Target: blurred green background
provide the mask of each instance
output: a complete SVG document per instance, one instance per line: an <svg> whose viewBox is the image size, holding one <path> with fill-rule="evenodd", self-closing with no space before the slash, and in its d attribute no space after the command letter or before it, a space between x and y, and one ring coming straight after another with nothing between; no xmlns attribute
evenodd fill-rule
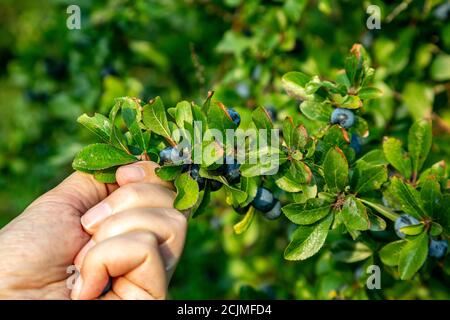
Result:
<svg viewBox="0 0 450 320"><path fill-rule="evenodd" d="M332 79L343 66L345 55L354 42L361 42L371 55L376 72L375 82L384 92L383 98L373 102L367 110L371 125L371 134L364 148L368 150L379 143L384 135L403 137L414 118L434 116L436 138L430 163L450 158L450 111L449 107L450 77L450 43L449 2L436 0L393 1L329 0L179 0L43 1L1 0L0 8L0 228L16 216L36 197L55 185L72 171L70 164L75 153L93 138L75 122L82 112L107 112L112 105L114 97L128 95L147 99L160 95L169 107L181 99L202 101L210 89L216 90L216 98L235 108L247 119L249 111L256 106L271 106L278 110L278 119L290 114L299 117L298 103L285 95L279 83L284 72L295 70ZM344 264L333 259L330 249L303 263L285 262L282 255L292 228L284 218L275 223L258 219L244 236L233 235L232 225L240 218L222 204L223 195L218 192L210 213L191 222L184 255L171 285L171 297L195 299L229 298L326 299L336 298L365 299L449 299L449 281L439 281L440 275L423 278L399 282L389 275L382 277L382 290L365 290L365 267L362 263ZM67 6L77 4L81 10L81 30L69 30L66 26ZM372 3L381 8L381 30L368 30L366 7Z"/></svg>

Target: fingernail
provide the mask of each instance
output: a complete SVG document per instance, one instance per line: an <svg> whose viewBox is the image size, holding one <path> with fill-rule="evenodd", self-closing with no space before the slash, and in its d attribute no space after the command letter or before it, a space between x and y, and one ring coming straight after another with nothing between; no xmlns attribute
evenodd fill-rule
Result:
<svg viewBox="0 0 450 320"><path fill-rule="evenodd" d="M76 257L74 262L76 266L81 267L81 266L88 251L94 246L95 246L95 243L91 238L80 251Z"/></svg>
<svg viewBox="0 0 450 320"><path fill-rule="evenodd" d="M146 174L143 168L139 166L133 165L129 165L120 168L120 174L126 177L127 181L130 182L137 182L142 181L145 177Z"/></svg>
<svg viewBox="0 0 450 320"><path fill-rule="evenodd" d="M80 296L83 284L83 280L81 276L81 274L76 281L76 282L73 288L72 287L71 298L74 300L78 300Z"/></svg>
<svg viewBox="0 0 450 320"><path fill-rule="evenodd" d="M86 214L81 217L81 222L83 226L86 230L91 228L112 214L112 210L110 206L106 203L105 202L101 202L86 212Z"/></svg>

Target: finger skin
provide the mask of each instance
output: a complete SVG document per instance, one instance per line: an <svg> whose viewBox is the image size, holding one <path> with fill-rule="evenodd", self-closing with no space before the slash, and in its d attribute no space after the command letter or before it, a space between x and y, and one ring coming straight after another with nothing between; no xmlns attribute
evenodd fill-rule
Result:
<svg viewBox="0 0 450 320"><path fill-rule="evenodd" d="M175 191L173 184L171 182L165 181L158 177L155 170L160 167L157 163L150 161L140 161L135 163L128 165L123 166L118 169L116 173L116 179L119 186L122 186L130 183L145 182L160 185Z"/></svg>
<svg viewBox="0 0 450 320"><path fill-rule="evenodd" d="M95 244L118 235L137 230L151 231L157 238L161 254L165 262L165 266L169 276L174 271L175 266L183 251L187 228L187 220L185 216L175 209L167 208L140 208L120 212L107 218L99 225L98 229L88 244L80 251L75 260L75 265L81 266L84 258L88 251Z"/></svg>
<svg viewBox="0 0 450 320"><path fill-rule="evenodd" d="M121 187L105 199L91 209L81 218L81 222L85 230L91 235L96 232L98 225L108 217L122 211L134 208L172 208L176 193L160 185L147 183L131 183Z"/></svg>
<svg viewBox="0 0 450 320"><path fill-rule="evenodd" d="M113 282L113 292L119 296L128 293L136 292L134 285L140 288L147 294L146 298L151 299L165 299L167 290L167 283L165 270L163 261L158 249L158 243L156 237L150 232L137 231L110 238L97 244L87 252L80 271L80 276L72 292L72 299L95 299L101 294L110 276L116 278ZM134 286L126 285L129 283L116 279L122 277L131 282ZM139 298L145 298L141 294Z"/></svg>
<svg viewBox="0 0 450 320"><path fill-rule="evenodd" d="M51 203L60 204L67 204L73 206L80 214L80 215L104 199L119 187L117 184L106 184L98 182L92 175L77 171L69 176L58 185L31 203L27 210L31 209L38 205Z"/></svg>

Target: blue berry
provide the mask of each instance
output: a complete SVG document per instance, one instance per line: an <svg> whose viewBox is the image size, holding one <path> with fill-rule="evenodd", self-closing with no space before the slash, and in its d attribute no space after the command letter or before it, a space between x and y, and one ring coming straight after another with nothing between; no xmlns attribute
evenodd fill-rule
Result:
<svg viewBox="0 0 450 320"><path fill-rule="evenodd" d="M350 147L354 149L356 154L357 154L361 153L362 149L361 142L361 138L356 134L352 134L350 145Z"/></svg>
<svg viewBox="0 0 450 320"><path fill-rule="evenodd" d="M245 206L247 207L233 207L233 208L235 211L236 212L241 215L245 215L248 212L249 206Z"/></svg>
<svg viewBox="0 0 450 320"><path fill-rule="evenodd" d="M172 147L170 146L160 151L159 158L160 156L160 165L167 164L167 163L180 165L183 164L185 165L190 163L190 161L191 157L189 148L184 148L182 149L178 147Z"/></svg>
<svg viewBox="0 0 450 320"><path fill-rule="evenodd" d="M206 184L206 179L200 176L199 171L200 171L200 167L198 164L194 164L190 166L190 168L189 172L191 177L198 183L200 191L201 190L203 190Z"/></svg>
<svg viewBox="0 0 450 320"><path fill-rule="evenodd" d="M332 113L331 118L331 123L334 124L338 124L344 128L349 128L353 126L355 119L354 113L351 110L347 109L340 108L336 108Z"/></svg>
<svg viewBox="0 0 450 320"><path fill-rule="evenodd" d="M394 224L395 230L396 233L398 237L404 239L406 235L400 231L400 229L407 226L419 224L420 222L415 218L409 215L405 214L404 214L397 218Z"/></svg>
<svg viewBox="0 0 450 320"><path fill-rule="evenodd" d="M160 151L159 155L160 159L160 165L162 165L168 163L173 163L172 156L174 150L173 147L168 147Z"/></svg>
<svg viewBox="0 0 450 320"><path fill-rule="evenodd" d="M223 174L227 180L229 184L233 184L239 182L240 178L240 164L238 164L234 158L230 157L226 157L223 169Z"/></svg>
<svg viewBox="0 0 450 320"><path fill-rule="evenodd" d="M281 213L281 205L280 201L276 201L276 202L272 209L267 212L264 213L264 217L270 220L274 220L280 217Z"/></svg>
<svg viewBox="0 0 450 320"><path fill-rule="evenodd" d="M232 120L236 125L236 126L240 126L239 125L241 121L240 115L232 108L228 108L227 111Z"/></svg>
<svg viewBox="0 0 450 320"><path fill-rule="evenodd" d="M219 181L210 179L209 181L210 189L213 192L219 190L222 186L223 184Z"/></svg>
<svg viewBox="0 0 450 320"><path fill-rule="evenodd" d="M446 240L435 240L431 239L429 246L429 251L428 255L435 258L439 259L443 257L446 253L448 248L448 241Z"/></svg>
<svg viewBox="0 0 450 320"><path fill-rule="evenodd" d="M276 199L274 199L273 194L268 190L262 187L259 187L256 194L255 198L254 198L252 203L255 208L256 209L262 212L267 212L271 210L275 205Z"/></svg>

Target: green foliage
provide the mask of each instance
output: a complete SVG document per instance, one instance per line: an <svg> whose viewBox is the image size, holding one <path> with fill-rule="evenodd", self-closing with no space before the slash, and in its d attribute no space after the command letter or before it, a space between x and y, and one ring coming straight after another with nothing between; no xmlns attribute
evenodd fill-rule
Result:
<svg viewBox="0 0 450 320"><path fill-rule="evenodd" d="M274 176L259 176L266 163L241 166L241 182L211 193L207 188L197 193L192 179L177 165L161 167L158 176L181 185L177 203L194 211L185 253L171 285L174 298L232 298L253 296L269 283L278 298L366 299L449 298L448 254L440 260L425 257L429 239L449 239L450 201L448 180L450 152L450 114L448 110L448 82L449 23L435 14L444 1L412 2L387 22L387 17L399 4L375 1L383 14L380 30L366 30L366 3L359 1L261 1L185 1L81 2L82 30L65 29L66 5L62 2L5 1L0 7L3 17L0 32L0 133L3 138L0 147L1 225L6 224L36 196L53 186L70 171L70 162L85 144L93 143L96 137L110 152L92 154L99 159L78 168L93 173L98 180L113 184L117 165L144 159L157 160L160 149L180 143L170 136L177 127L192 131L190 124L196 120L217 129L236 128L221 106L234 107L242 117L241 128L274 126L283 132L283 148L265 151L280 154L280 171ZM262 221L260 213L250 210L244 218L232 213L230 205L249 206L260 184L271 190L282 203L284 215L275 222ZM328 123L335 107L351 109L357 119L349 130ZM403 228L407 239L397 240L392 221L405 212L418 218L421 225ZM382 265L382 290L367 290L365 285L367 265ZM358 155L349 143L356 134L361 138L362 152ZM208 174L215 156L202 165L202 175L223 180ZM95 135L89 135L73 123L82 112L87 114L77 120ZM274 107L277 113L273 122L262 107ZM203 100L210 90L216 91L202 105L190 102ZM116 104L115 114L108 118L94 112L105 114ZM301 262L285 262L281 257L286 246L286 257ZM184 190L183 182L193 187ZM116 97L138 97L121 100ZM210 284L205 291L205 278ZM344 55L352 47L350 57Z"/></svg>

